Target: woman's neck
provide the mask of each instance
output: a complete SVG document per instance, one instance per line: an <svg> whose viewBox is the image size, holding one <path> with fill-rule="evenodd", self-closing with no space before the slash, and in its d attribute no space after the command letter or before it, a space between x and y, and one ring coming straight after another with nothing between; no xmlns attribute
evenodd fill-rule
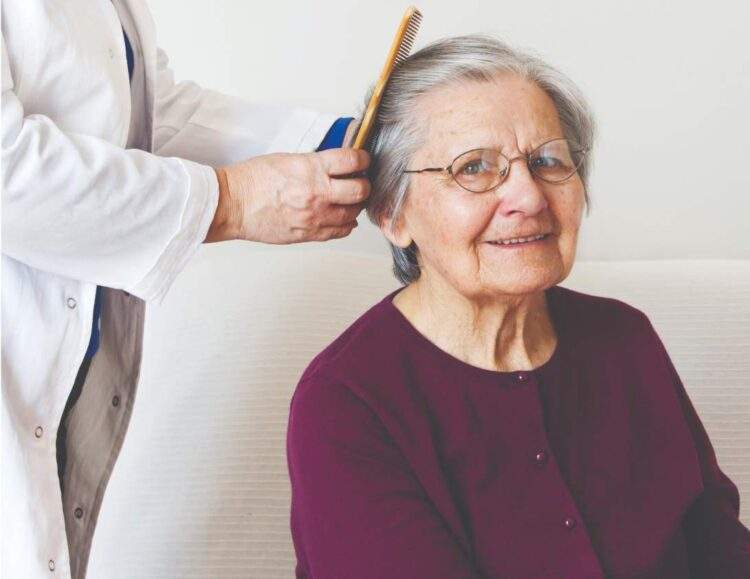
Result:
<svg viewBox="0 0 750 579"><path fill-rule="evenodd" d="M446 283L439 283L421 277L396 295L393 301L394 305L419 332L441 349L453 356L471 365L490 370L499 371L531 370L544 364L552 355L557 344L557 338L548 310L544 290L539 290L529 294L515 295L502 294L472 298L463 295Z"/></svg>

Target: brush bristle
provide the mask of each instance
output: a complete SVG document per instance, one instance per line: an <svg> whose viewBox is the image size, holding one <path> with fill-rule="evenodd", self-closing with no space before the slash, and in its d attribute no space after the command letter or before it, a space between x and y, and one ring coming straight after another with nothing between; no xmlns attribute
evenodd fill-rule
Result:
<svg viewBox="0 0 750 579"><path fill-rule="evenodd" d="M422 19L422 14L416 9L409 19L405 33L396 55L395 60L395 64L399 64L405 60L409 56Z"/></svg>

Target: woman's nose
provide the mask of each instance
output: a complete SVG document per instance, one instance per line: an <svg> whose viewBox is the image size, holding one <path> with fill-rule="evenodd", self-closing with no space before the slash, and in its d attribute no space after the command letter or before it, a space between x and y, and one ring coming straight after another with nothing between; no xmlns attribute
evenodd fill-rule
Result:
<svg viewBox="0 0 750 579"><path fill-rule="evenodd" d="M529 215L533 215L547 208L548 204L544 189L537 179L535 179L529 168L527 158L519 156L511 159L506 170L507 174L504 180L496 190L499 200L498 210L506 214L510 214L514 212L521 212ZM514 168L515 161L518 162Z"/></svg>

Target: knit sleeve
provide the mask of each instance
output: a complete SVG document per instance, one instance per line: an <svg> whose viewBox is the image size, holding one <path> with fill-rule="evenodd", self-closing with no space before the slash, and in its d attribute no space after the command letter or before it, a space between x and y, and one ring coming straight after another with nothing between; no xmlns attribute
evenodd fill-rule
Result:
<svg viewBox="0 0 750 579"><path fill-rule="evenodd" d="M671 375L673 386L691 433L700 465L704 490L693 503L684 517L683 525L691 567L691 577L695 579L747 579L750 575L750 532L739 519L739 496L737 487L720 468L712 445L704 426L695 409L672 361L662 341L649 321L649 329L652 339Z"/></svg>
<svg viewBox="0 0 750 579"><path fill-rule="evenodd" d="M291 406L287 445L292 491L292 533L298 560L297 578L411 579L417 577L456 579L478 577L462 548L430 501L403 455L375 414L345 386L313 376L300 383Z"/></svg>

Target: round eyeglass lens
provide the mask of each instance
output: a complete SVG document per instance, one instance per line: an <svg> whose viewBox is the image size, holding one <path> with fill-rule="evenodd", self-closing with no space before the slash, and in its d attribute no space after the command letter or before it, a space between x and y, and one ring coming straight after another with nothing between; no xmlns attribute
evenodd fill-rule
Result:
<svg viewBox="0 0 750 579"><path fill-rule="evenodd" d="M566 139L557 139L544 144L532 152L530 156L530 169L537 177L545 181L555 183L564 181L573 175L576 171L582 159L582 155L579 154L576 160L570 150L568 143Z"/></svg>
<svg viewBox="0 0 750 579"><path fill-rule="evenodd" d="M476 192L484 192L496 186L501 180L501 172L507 162L497 151L486 149L476 149L465 153L455 159L451 166L451 173L458 184L469 191Z"/></svg>

